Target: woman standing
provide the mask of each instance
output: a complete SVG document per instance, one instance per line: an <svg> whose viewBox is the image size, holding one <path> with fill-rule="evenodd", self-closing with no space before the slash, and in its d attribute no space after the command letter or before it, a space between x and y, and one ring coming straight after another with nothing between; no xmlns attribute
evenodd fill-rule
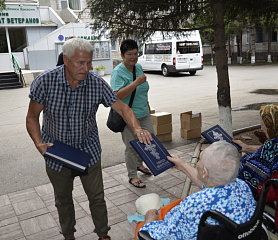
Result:
<svg viewBox="0 0 278 240"><path fill-rule="evenodd" d="M142 68L140 64L137 63L138 59L138 45L134 40L128 39L123 41L120 47L121 55L123 62L117 66L116 66L111 75L111 79L110 83L112 88L121 100L128 105L129 103L132 92L136 89L136 91L132 106L132 109L136 115L140 125L144 129L148 130L151 134L154 132L150 116L150 109L148 101L148 95L149 85L147 81ZM129 126L126 126L122 134L122 139L126 147L125 152L125 161L128 173L129 183L138 188L143 188L147 186L137 177L137 171L140 171L147 175L151 175L150 170L144 167L141 159L132 147L129 142L135 139L133 132ZM136 79L133 82L133 69L135 68Z"/></svg>

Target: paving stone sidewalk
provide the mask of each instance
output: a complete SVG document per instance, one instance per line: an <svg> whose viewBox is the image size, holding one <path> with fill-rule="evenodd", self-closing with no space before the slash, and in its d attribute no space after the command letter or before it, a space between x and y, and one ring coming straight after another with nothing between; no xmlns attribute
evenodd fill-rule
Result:
<svg viewBox="0 0 278 240"><path fill-rule="evenodd" d="M140 179L148 186L142 189L136 188L129 183L125 163L103 169L103 174L105 194L105 198L108 209L109 224L111 227L109 234L113 240L130 240L134 239L134 233L137 222L129 223L126 216L135 214L135 201L139 196L150 193L156 193L163 198L169 198L173 201L180 198L182 193L186 176L178 170L170 169L157 176L148 176L138 172ZM53 188L50 183L44 185L15 192L0 196L0 240L42 240L47 239L56 240L62 240L63 236L59 232L58 214L54 202ZM93 233L94 225L90 214L87 197L83 189L80 179L76 178L74 182L73 196L74 200L76 215L76 232L75 236L77 240L98 240L97 234ZM196 143L190 144L168 150L170 154L178 155L187 162L190 162L196 145ZM193 184L190 190L190 194L198 190Z"/></svg>

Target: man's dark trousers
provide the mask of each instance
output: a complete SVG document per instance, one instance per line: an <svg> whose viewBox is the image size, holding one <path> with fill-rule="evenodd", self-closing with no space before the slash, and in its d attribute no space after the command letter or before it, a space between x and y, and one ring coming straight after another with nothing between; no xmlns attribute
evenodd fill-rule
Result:
<svg viewBox="0 0 278 240"><path fill-rule="evenodd" d="M52 184L54 189L55 201L55 205L57 208L59 216L59 220L63 235L66 239L74 237L74 232L76 231L74 227L76 223L75 218L75 213L72 195L73 185L73 180L70 168L63 167L61 172L53 171L46 163L46 170L49 178ZM95 231L99 237L106 236L109 229L108 224L107 212L106 203L104 199L103 182L101 166L101 158L98 162L88 169L88 174L84 176L80 176L81 181L84 189L88 197L90 210L95 227L94 233Z"/></svg>

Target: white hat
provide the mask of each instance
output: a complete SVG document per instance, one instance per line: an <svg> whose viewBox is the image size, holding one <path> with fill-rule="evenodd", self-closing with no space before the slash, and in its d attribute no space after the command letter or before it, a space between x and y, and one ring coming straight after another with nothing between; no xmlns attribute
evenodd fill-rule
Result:
<svg viewBox="0 0 278 240"><path fill-rule="evenodd" d="M154 193L149 193L151 194L147 194L140 197L135 201L136 211L140 215L145 215L147 211L151 209L155 209L159 210L163 205L163 204L158 194Z"/></svg>

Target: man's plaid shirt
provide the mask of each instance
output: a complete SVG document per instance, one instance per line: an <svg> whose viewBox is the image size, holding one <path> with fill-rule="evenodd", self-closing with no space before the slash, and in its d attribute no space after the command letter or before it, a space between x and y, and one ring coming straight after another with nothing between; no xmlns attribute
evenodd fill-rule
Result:
<svg viewBox="0 0 278 240"><path fill-rule="evenodd" d="M64 64L58 67L50 69L39 75L33 82L30 89L29 98L36 101L40 104L44 105L43 114L43 122L41 131L42 135L42 140L44 143L51 142L58 140L84 151L90 153L92 157L88 166L89 167L95 164L101 156L101 150L96 119L96 113L100 104L102 104L106 107L110 106L117 100L117 96L106 82L101 77L90 71L85 80L81 81L73 91L66 78L64 71ZM45 160L52 170L60 172L62 169L62 164L48 159Z"/></svg>

